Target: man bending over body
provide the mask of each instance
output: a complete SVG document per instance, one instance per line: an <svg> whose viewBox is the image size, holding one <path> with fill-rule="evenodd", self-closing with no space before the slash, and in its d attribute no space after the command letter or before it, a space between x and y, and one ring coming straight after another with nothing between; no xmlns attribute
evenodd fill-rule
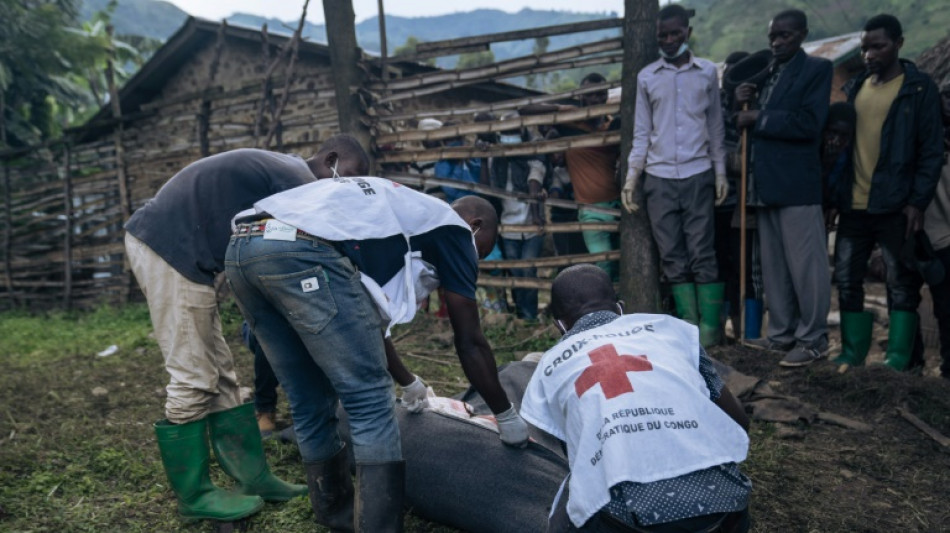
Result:
<svg viewBox="0 0 950 533"><path fill-rule="evenodd" d="M648 531L652 532L706 531L719 526L722 531L743 532L748 529L748 497L752 483L737 469L748 453L748 420L740 404L723 384L700 345L696 327L667 315L623 315L608 276L594 265L577 265L559 273L552 286L551 309L557 325L565 333L560 342L544 354L525 392L521 410L526 421L566 442L570 474L557 498L547 531Z"/></svg>
<svg viewBox="0 0 950 533"><path fill-rule="evenodd" d="M489 254L497 235L497 217L489 202L471 195L458 200L451 208L444 202L378 177L345 177L335 172L331 177L256 202L253 214L242 214L226 254L226 271L239 306L261 344L291 404L296 436L307 474L312 506L318 522L335 531L362 531L376 533L401 531L405 468L395 416L391 374L404 388L404 401L419 408L426 388L400 364L391 342L381 334L389 325L411 321L418 304L417 285L429 272L436 275L444 292L457 350L466 375L497 417L502 442L524 447L528 430L499 383L492 351L481 330L475 296L478 258ZM355 504L346 451L337 431L336 402L340 401L348 415L356 467ZM355 140L339 152L339 168L353 168L352 161L360 161L356 175L367 172L366 154Z"/></svg>
<svg viewBox="0 0 950 533"><path fill-rule="evenodd" d="M239 149L211 156L190 164L174 176L126 222L125 248L130 267L148 303L150 316L170 379L165 404L165 418L154 426L164 468L178 500L178 511L187 519L238 520L262 509L264 501L285 501L307 492L303 485L289 485L269 474L251 404L242 405L232 355L222 333L214 287L214 276L224 271L224 257L230 235L229 221L238 212L267 196L314 181L318 176L331 174L327 161L336 161L335 139L328 140L314 158L305 161L299 157L255 149ZM211 446L225 471L240 482L240 494L214 487L209 476L209 433Z"/></svg>

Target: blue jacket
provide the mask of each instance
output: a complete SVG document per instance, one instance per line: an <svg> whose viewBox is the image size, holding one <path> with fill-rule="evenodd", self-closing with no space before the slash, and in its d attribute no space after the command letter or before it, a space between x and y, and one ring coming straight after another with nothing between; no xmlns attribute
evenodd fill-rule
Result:
<svg viewBox="0 0 950 533"><path fill-rule="evenodd" d="M800 50L784 69L764 109L760 110L759 116L750 136L754 157L752 164L756 192L760 200L768 206L822 205L822 183L820 153L821 135L829 109L833 66L829 60L809 56Z"/></svg>
<svg viewBox="0 0 950 533"><path fill-rule="evenodd" d="M920 72L911 61L901 60L904 70L904 80L886 118L882 129L880 155L873 174L867 210L870 214L882 214L900 212L906 205L913 205L923 212L932 200L938 183L943 162L943 131L939 92L936 85L927 74ZM838 199L839 210L843 212L851 211L854 176L853 167L842 176ZM847 82L843 89L852 104L869 74L865 72Z"/></svg>

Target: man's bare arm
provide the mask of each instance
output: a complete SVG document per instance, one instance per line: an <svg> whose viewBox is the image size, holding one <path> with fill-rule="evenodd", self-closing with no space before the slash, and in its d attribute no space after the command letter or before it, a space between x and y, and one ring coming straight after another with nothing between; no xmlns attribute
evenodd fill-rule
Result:
<svg viewBox="0 0 950 533"><path fill-rule="evenodd" d="M415 380L415 376L405 367L394 346L390 338L384 338L384 343L388 370L393 379L401 386L407 386Z"/></svg>
<svg viewBox="0 0 950 533"><path fill-rule="evenodd" d="M446 290L444 296L454 335L455 346L464 372L471 383L483 398L493 413L501 413L509 409L512 405L498 379L498 373L492 350L481 329L476 301Z"/></svg>

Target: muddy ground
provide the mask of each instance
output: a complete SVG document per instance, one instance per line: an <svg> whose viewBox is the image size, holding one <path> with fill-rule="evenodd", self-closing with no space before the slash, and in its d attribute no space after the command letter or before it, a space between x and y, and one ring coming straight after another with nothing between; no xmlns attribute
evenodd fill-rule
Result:
<svg viewBox="0 0 950 533"><path fill-rule="evenodd" d="M950 436L950 381L932 376L935 363L931 352L926 376L897 374L884 368L863 368L840 376L828 362L797 370L785 370L776 365L779 356L730 345L710 352L742 372L764 378L777 393L797 396L815 407L872 425L867 433L822 423L783 424L752 422L750 456L743 468L755 483L751 507L755 532L835 532L950 531L950 452L897 415L896 408L902 405L944 435ZM164 375L160 353L152 341L122 347L113 355L98 358L92 350L52 357L38 352L0 359L0 531L211 531L208 523L184 524L175 515L175 503L161 468L151 424L162 415ZM455 395L467 386L451 348L448 323L425 315L408 328L398 329L395 336L409 366L443 395ZM551 325L528 325L499 316L486 320L486 330L500 364L544 348L556 338ZM307 500L301 498L282 505L269 504L249 522L252 531L314 531ZM267 450L273 469L286 479L302 483L304 476L295 447L269 440ZM222 315L244 384L251 384L252 359L239 342L240 317L227 305ZM409 532L453 531L410 515L406 526ZM290 424L284 396L278 421ZM226 486L230 482L213 466L215 481Z"/></svg>

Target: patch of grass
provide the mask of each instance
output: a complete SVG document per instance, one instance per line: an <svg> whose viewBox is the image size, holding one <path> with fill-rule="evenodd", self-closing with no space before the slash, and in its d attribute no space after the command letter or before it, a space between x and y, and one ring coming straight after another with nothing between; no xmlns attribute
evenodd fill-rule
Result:
<svg viewBox="0 0 950 533"><path fill-rule="evenodd" d="M151 328L147 307L143 303L121 307L102 306L90 312L74 311L70 312L54 311L42 314L29 314L21 312L10 312L0 313L0 358L11 363L50 361L73 355L92 355L116 344L120 351L131 351L138 348L155 346L155 342L149 336Z"/></svg>

